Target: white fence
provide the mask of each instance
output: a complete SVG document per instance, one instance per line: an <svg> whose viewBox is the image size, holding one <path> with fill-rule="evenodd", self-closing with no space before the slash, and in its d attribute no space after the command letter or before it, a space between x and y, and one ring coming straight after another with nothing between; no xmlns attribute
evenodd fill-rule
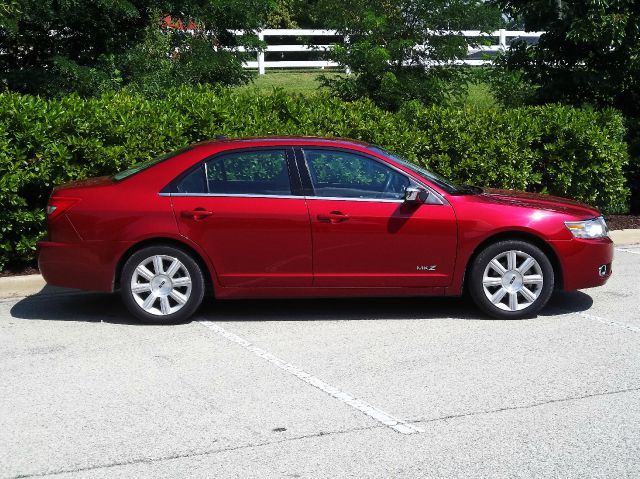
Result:
<svg viewBox="0 0 640 479"><path fill-rule="evenodd" d="M477 44L486 38L492 42L487 45L479 45L469 48L467 59L457 61L456 63L477 66L483 65L492 62L485 56L494 54L507 48L510 41L515 38L524 38L534 42L545 32L528 32L502 29L488 33L477 30L469 30L461 32L464 37L476 39ZM265 74L266 68L284 68L291 69L302 68L306 69L313 68L334 68L340 66L336 63L324 60L287 60L265 61L265 53L272 52L311 52L326 51L334 46L328 42L326 44L311 45L296 43L291 43L274 45L268 44L265 50L257 54L257 60L245 62L245 68L258 69L259 74ZM268 37L337 37L341 36L335 31L331 30L303 29L267 29L259 32L258 37L268 43Z"/></svg>

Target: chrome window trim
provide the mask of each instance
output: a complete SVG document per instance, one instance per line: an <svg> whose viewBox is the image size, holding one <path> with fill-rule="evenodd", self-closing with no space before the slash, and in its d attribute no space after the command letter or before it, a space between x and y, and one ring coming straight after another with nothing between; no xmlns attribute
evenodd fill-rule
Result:
<svg viewBox="0 0 640 479"><path fill-rule="evenodd" d="M256 194L243 194L209 193L159 193L159 196L170 197L220 197L243 198L263 198L286 199L324 200L337 201L377 202L378 203L404 203L403 199L360 198L352 197L332 197L314 196L278 195ZM424 203L427 204L435 204L433 203Z"/></svg>
<svg viewBox="0 0 640 479"><path fill-rule="evenodd" d="M341 197L306 196L304 198L311 200L316 199L340 201L357 201L380 202L389 202L404 203L405 199L394 199L372 198ZM431 195L435 198L436 202L425 202L422 204L435 205L445 205L449 203L439 194L426 185L424 185L413 178L406 176L410 181L417 184L422 187Z"/></svg>
<svg viewBox="0 0 640 479"><path fill-rule="evenodd" d="M242 194L220 193L164 193L160 192L158 196L179 197L227 197L250 198L267 198L290 199L305 199L305 197L300 195L279 195L257 194Z"/></svg>
<svg viewBox="0 0 640 479"><path fill-rule="evenodd" d="M311 196L304 197L309 200L319 200L342 201L349 201L366 202L389 203L404 203L404 199L384 199L368 198L346 197L333 197Z"/></svg>
<svg viewBox="0 0 640 479"><path fill-rule="evenodd" d="M210 188L208 178L208 161L204 161L202 164L204 165L204 181L206 185L207 193L210 193Z"/></svg>

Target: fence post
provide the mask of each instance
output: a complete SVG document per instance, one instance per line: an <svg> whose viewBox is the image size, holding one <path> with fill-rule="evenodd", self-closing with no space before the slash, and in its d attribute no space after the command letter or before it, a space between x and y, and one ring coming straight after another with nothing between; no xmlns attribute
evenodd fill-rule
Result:
<svg viewBox="0 0 640 479"><path fill-rule="evenodd" d="M264 75L265 73L264 56L265 58L264 51L265 50L260 50L257 55L258 69L258 74L260 75ZM258 33L258 38L260 41L264 41L264 35L263 31Z"/></svg>
<svg viewBox="0 0 640 479"><path fill-rule="evenodd" d="M499 32L499 44L500 50L505 51L507 47L506 40L506 34L505 29L500 29Z"/></svg>
<svg viewBox="0 0 640 479"><path fill-rule="evenodd" d="M343 45L346 47L349 43L349 37L347 34L345 37L344 35ZM345 73L348 75L352 74L351 73L351 70L349 66L347 65L345 69Z"/></svg>

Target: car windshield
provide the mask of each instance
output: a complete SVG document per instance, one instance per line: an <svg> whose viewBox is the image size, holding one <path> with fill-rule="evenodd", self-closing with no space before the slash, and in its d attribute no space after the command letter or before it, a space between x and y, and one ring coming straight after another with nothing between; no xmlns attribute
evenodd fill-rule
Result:
<svg viewBox="0 0 640 479"><path fill-rule="evenodd" d="M369 149L386 156L421 176L427 179L448 193L456 195L475 194L482 192L480 188L472 186L459 186L442 177L407 160L378 146L369 146Z"/></svg>
<svg viewBox="0 0 640 479"><path fill-rule="evenodd" d="M143 162L139 163L128 169L117 173L112 176L112 179L117 182L123 180L167 159L171 158L185 151L189 150L192 146L187 146L187 147L165 154L153 159Z"/></svg>

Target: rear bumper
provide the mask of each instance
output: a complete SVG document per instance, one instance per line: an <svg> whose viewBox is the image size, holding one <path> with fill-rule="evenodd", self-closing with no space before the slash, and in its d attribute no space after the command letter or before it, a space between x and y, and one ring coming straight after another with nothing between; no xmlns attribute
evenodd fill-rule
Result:
<svg viewBox="0 0 640 479"><path fill-rule="evenodd" d="M611 275L611 267L614 251L613 242L608 238L589 240L575 239L549 242L556 252L562 267L563 283L563 289L568 290L584 289L604 285ZM606 267L606 272L602 276L601 271L602 266Z"/></svg>
<svg viewBox="0 0 640 479"><path fill-rule="evenodd" d="M116 249L121 249L124 245L109 244L102 241L93 241L74 243L66 243L47 241L40 241L38 245L38 263L40 271L48 284L63 287L105 292L113 292L113 285L115 266L114 258L120 258Z"/></svg>

